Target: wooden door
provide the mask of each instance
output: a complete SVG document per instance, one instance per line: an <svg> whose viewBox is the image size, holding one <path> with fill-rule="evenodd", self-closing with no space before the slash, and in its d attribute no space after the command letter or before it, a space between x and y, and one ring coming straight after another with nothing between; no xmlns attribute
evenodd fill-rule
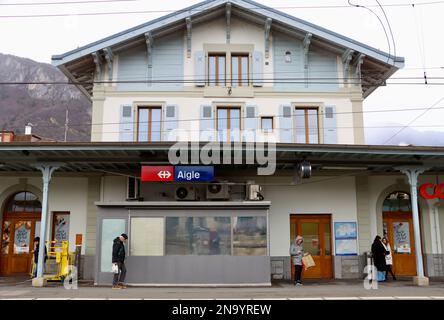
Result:
<svg viewBox="0 0 444 320"><path fill-rule="evenodd" d="M36 226L40 225L38 219L14 217L16 218L6 218L3 223L2 234L2 240L0 256L0 274L6 275L23 274L30 273L34 247L34 238L36 234Z"/></svg>
<svg viewBox="0 0 444 320"><path fill-rule="evenodd" d="M396 276L416 276L416 260L415 255L416 249L414 238L412 214L403 212L384 212L383 215L384 233L387 237L392 250L393 262L392 268Z"/></svg>
<svg viewBox="0 0 444 320"><path fill-rule="evenodd" d="M308 252L313 256L316 266L303 271L302 276L303 279L331 279L333 275L332 270L331 232L331 215L291 215L290 220L291 231L290 232L290 245L297 235L302 235L304 239L304 252ZM293 263L291 263L292 267L292 280L294 276L294 268Z"/></svg>

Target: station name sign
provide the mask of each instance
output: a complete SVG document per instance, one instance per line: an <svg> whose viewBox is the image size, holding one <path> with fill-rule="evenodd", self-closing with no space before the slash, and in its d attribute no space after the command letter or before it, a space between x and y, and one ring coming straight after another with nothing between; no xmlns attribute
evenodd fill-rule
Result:
<svg viewBox="0 0 444 320"><path fill-rule="evenodd" d="M434 199L438 198L440 199L444 199L444 184L437 184L437 185L430 183L425 183L419 187L419 192L421 196L425 199Z"/></svg>
<svg viewBox="0 0 444 320"><path fill-rule="evenodd" d="M142 166L141 173L141 181L144 182L212 182L214 179L214 166Z"/></svg>

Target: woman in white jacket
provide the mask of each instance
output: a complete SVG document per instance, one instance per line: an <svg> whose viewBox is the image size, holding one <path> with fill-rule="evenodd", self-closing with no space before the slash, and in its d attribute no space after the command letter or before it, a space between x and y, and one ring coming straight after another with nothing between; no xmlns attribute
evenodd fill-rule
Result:
<svg viewBox="0 0 444 320"><path fill-rule="evenodd" d="M394 274L392 269L393 261L392 253L390 245L387 238L385 236L382 240L382 242L385 248L387 253L385 257L386 261L386 273L385 277L387 280L387 276L389 272L393 278L393 280L396 280L396 278Z"/></svg>

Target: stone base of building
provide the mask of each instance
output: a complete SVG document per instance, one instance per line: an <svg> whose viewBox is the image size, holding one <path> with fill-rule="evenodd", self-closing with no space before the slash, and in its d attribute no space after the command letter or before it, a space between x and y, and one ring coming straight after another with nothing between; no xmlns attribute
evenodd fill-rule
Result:
<svg viewBox="0 0 444 320"><path fill-rule="evenodd" d="M426 254L425 257L425 264L426 274L430 277L444 277L444 254Z"/></svg>
<svg viewBox="0 0 444 320"><path fill-rule="evenodd" d="M428 286L429 284L429 278L427 277L413 277L413 285L418 286Z"/></svg>
<svg viewBox="0 0 444 320"><path fill-rule="evenodd" d="M42 287L46 286L47 282L48 281L44 278L33 278L32 281L32 286L35 287Z"/></svg>

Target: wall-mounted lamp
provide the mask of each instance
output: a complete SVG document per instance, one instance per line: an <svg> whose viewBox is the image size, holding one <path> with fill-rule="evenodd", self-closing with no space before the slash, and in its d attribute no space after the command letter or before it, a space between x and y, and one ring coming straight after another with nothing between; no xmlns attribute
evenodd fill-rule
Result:
<svg viewBox="0 0 444 320"><path fill-rule="evenodd" d="M231 95L232 93L232 88L230 87L228 87L228 95Z"/></svg>
<svg viewBox="0 0 444 320"><path fill-rule="evenodd" d="M291 57L291 53L290 51L286 51L285 54L285 62L287 63L291 63L292 59Z"/></svg>

